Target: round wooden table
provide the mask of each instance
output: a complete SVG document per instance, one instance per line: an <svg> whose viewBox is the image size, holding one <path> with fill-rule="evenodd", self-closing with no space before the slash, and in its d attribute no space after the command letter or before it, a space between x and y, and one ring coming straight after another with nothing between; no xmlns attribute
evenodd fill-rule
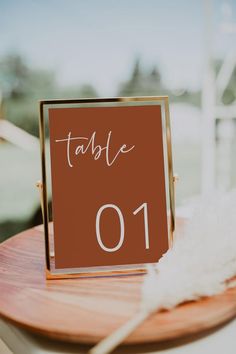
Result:
<svg viewBox="0 0 236 354"><path fill-rule="evenodd" d="M135 276L77 279L53 280L46 280L45 276L43 228L39 226L17 235L4 242L0 246L0 316L15 325L46 337L71 342L93 344L105 337L135 314L139 306L140 292L143 276ZM198 334L211 329L233 318L236 314L236 288L232 288L223 294L195 302L190 302L182 305L171 311L165 311L155 314L148 319L126 339L125 344L136 344L172 340Z"/></svg>

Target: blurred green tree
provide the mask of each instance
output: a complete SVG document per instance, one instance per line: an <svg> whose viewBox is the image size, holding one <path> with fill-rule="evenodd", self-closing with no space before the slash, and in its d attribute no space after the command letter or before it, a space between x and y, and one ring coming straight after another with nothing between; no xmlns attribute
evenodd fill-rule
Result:
<svg viewBox="0 0 236 354"><path fill-rule="evenodd" d="M23 96L26 92L26 83L29 73L28 69L22 58L18 55L13 54L9 54L0 61L0 80L1 90L3 91L3 95L15 99Z"/></svg>
<svg viewBox="0 0 236 354"><path fill-rule="evenodd" d="M166 90L162 84L161 75L159 71L155 65L149 73L145 73L142 69L140 64L140 60L138 57L134 63L134 67L130 78L120 86L118 93L119 96L123 96L156 95L163 95Z"/></svg>
<svg viewBox="0 0 236 354"><path fill-rule="evenodd" d="M166 87L163 83L161 73L157 66L154 65L152 69L147 72L142 69L140 64L140 60L141 59L137 58L134 63L133 70L129 79L125 82L121 84L117 94L120 96L137 96L141 95L145 96L152 95L158 95L162 96L165 95L169 96L171 102L183 102L195 105L200 107L200 91L192 92L185 89L181 89L172 91Z"/></svg>
<svg viewBox="0 0 236 354"><path fill-rule="evenodd" d="M59 87L56 80L56 76L53 71L40 69L31 68L21 56L17 54L10 54L0 59L0 91L3 97L5 105L5 118L21 128L38 137L38 100L43 99L66 98L97 97L98 95L93 86L89 84L73 87Z"/></svg>

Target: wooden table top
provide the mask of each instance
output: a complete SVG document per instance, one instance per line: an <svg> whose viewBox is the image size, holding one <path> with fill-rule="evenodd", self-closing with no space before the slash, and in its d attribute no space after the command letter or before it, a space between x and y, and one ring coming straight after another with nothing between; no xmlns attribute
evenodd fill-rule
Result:
<svg viewBox="0 0 236 354"><path fill-rule="evenodd" d="M46 280L45 275L44 246L44 239L42 227L37 227L21 233L11 238L0 245L0 316L23 328L49 337L73 342L88 343L95 343L105 337L135 314L139 307L140 293L143 275L134 276L99 278L52 280ZM190 302L182 305L171 311L165 311L155 314L148 319L127 338L125 343L141 343L154 342L179 338L204 331L216 326L236 316L236 288L232 288L223 294L195 302Z"/></svg>

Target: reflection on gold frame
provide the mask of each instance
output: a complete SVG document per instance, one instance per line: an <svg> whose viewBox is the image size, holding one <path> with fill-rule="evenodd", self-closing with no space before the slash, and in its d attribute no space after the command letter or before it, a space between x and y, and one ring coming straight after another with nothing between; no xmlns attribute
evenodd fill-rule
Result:
<svg viewBox="0 0 236 354"><path fill-rule="evenodd" d="M46 267L46 279L60 279L64 278L98 276L134 274L146 272L144 265L124 266L98 267L92 271L88 268L79 273L69 272L71 271L61 273L53 272L52 265L52 259L54 259L54 254L50 253L49 217L48 205L47 188L46 156L45 135L45 123L44 106L59 105L82 104L90 105L97 104L126 104L128 105L137 103L154 104L162 104L165 116L165 133L166 149L166 153L168 176L168 190L170 210L169 224L169 228L168 232L169 236L169 247L172 247L173 235L175 228L175 197L174 184L173 167L172 154L171 131L170 124L169 103L168 96L143 96L141 97L127 97L105 98L87 99L43 100L39 102L39 116L40 138L42 173L42 181L36 185L40 188L41 200L41 204L44 227L45 245Z"/></svg>

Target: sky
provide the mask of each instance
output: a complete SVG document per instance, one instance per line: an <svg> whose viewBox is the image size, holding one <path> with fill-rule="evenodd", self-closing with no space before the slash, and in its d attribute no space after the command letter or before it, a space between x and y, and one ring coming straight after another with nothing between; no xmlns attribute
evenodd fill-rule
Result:
<svg viewBox="0 0 236 354"><path fill-rule="evenodd" d="M172 89L185 87L194 90L201 86L204 61L205 39L204 0L89 0L0 0L0 58L8 53L20 53L32 67L55 70L59 85L79 85L85 83L92 83L100 94L110 96L114 95L118 85L129 77L136 58L140 57L143 68L148 71L155 65L160 69L165 84ZM213 54L217 57L222 57L233 48L233 44L236 40L236 34L225 34L220 31L221 22L225 15L231 18L236 23L236 0L227 1L232 6L233 14L230 13L228 5L222 0L212 0L213 44Z"/></svg>

